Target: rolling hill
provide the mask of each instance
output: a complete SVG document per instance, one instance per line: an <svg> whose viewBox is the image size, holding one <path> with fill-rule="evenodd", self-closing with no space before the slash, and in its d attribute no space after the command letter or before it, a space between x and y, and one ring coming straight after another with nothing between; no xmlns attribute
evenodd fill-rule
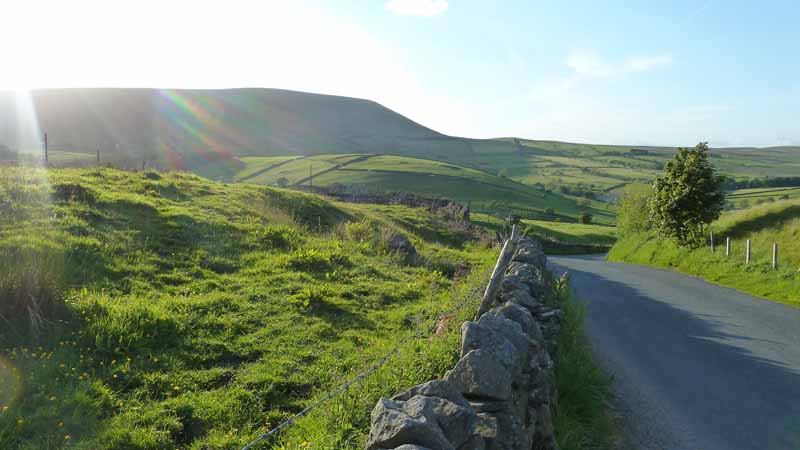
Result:
<svg viewBox="0 0 800 450"><path fill-rule="evenodd" d="M65 89L35 90L26 98L14 93L0 93L0 143L15 149L36 149L39 145L40 133L47 132L54 157L60 152L91 154L85 161L91 164L98 149L104 161L145 159L168 167L183 167L216 177L229 177L243 166L234 158L353 153L389 154L445 161L498 173L503 170L509 177L528 184L542 183L602 191L627 182L649 180L673 152L674 148L581 144L512 138L472 139L441 134L372 101L352 98L273 89L251 88L216 90L141 89ZM715 161L722 171L737 178L796 175L800 170L800 147L777 147L768 149L745 148L714 149ZM31 132L34 117L39 132ZM219 161L229 161L219 168Z"/></svg>

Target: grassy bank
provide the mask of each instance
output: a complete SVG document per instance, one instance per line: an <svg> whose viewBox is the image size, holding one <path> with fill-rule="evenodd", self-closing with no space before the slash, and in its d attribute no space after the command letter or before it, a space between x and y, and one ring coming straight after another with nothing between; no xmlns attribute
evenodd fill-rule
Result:
<svg viewBox="0 0 800 450"><path fill-rule="evenodd" d="M563 313L561 335L559 339L556 372L556 381L558 392L558 404L555 412L554 423L558 443L561 450L611 449L616 437L616 429L609 406L611 398L611 379L595 364L590 347L584 332L585 306L566 288L559 291L560 303Z"/></svg>
<svg viewBox="0 0 800 450"><path fill-rule="evenodd" d="M50 170L4 169L0 178L0 346L0 449L236 449L306 406L384 355L400 340L428 324L485 281L484 269L492 266L497 252L450 230L421 211L393 206L392 216L368 207L331 203L318 197L252 185L224 185L186 174L131 173L108 169ZM289 448L361 448L370 410L376 397L442 374L454 361L458 337L457 327L431 340L414 340L362 387L320 409L273 443ZM405 258L387 251L388 236L399 232L409 237L420 252L418 258Z"/></svg>
<svg viewBox="0 0 800 450"><path fill-rule="evenodd" d="M645 233L626 237L618 241L609 254L609 260L658 266L677 270L702 277L707 280L755 295L795 306L800 306L800 227L800 203L796 200L785 200L759 205L748 209L726 213L711 226L717 241L716 253L712 255L707 245L697 249L682 248L670 241L659 239L653 234ZM779 270L771 270L772 243L779 243ZM752 260L749 265L745 264L745 243L748 238L752 243ZM730 237L732 241L731 257L725 257L725 237Z"/></svg>

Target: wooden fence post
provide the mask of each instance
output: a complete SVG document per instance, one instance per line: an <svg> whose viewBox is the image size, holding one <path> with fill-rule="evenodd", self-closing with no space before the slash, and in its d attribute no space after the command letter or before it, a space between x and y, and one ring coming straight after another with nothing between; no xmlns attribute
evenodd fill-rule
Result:
<svg viewBox="0 0 800 450"><path fill-rule="evenodd" d="M773 243L772 262L772 268L773 270L777 270L778 249L778 245L777 243Z"/></svg>
<svg viewBox="0 0 800 450"><path fill-rule="evenodd" d="M714 254L715 252L714 236L713 231L711 233L710 231L710 235L711 253Z"/></svg>
<svg viewBox="0 0 800 450"><path fill-rule="evenodd" d="M749 265L751 258L751 241L749 238L746 242L746 257L745 259L746 265Z"/></svg>
<svg viewBox="0 0 800 450"><path fill-rule="evenodd" d="M497 261L484 294L482 298L481 303L476 316L476 320L482 316L487 311L491 308L498 290L504 277L505 271L510 263L516 248L519 235L519 224L513 224L510 237L505 242Z"/></svg>
<svg viewBox="0 0 800 450"><path fill-rule="evenodd" d="M726 237L726 256L730 256L731 245L731 241L730 237Z"/></svg>

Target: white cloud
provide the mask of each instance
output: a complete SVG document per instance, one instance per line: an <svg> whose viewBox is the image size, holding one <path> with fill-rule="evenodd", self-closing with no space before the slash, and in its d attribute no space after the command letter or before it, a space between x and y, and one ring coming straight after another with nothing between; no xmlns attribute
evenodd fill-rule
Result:
<svg viewBox="0 0 800 450"><path fill-rule="evenodd" d="M432 17L443 13L447 10L449 5L447 0L390 0L385 3L386 10L399 15L419 16Z"/></svg>
<svg viewBox="0 0 800 450"><path fill-rule="evenodd" d="M672 62L672 56L667 54L630 57L621 62L616 64L608 62L594 52L580 51L575 51L568 56L566 60L566 65L572 69L577 75L588 77L607 77L634 72L644 72L658 67L670 65Z"/></svg>
<svg viewBox="0 0 800 450"><path fill-rule="evenodd" d="M627 71L640 72L649 70L661 66L671 65L672 61L672 55L657 55L653 56L647 56L630 58L625 62L624 67Z"/></svg>
<svg viewBox="0 0 800 450"><path fill-rule="evenodd" d="M566 64L579 75L598 77L603 77L612 75L615 71L614 67L606 62L596 54L589 52L574 52L566 59Z"/></svg>

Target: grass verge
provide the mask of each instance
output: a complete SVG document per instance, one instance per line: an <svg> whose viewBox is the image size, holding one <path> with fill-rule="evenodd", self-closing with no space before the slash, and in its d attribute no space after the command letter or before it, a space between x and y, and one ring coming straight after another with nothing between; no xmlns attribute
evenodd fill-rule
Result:
<svg viewBox="0 0 800 450"><path fill-rule="evenodd" d="M554 417L554 426L559 447L563 450L611 449L616 435L616 429L609 405L612 396L611 389L611 378L600 369L594 361L590 346L584 332L585 306L565 287L558 292L563 316L558 344L557 364L555 374L558 393L558 401Z"/></svg>

